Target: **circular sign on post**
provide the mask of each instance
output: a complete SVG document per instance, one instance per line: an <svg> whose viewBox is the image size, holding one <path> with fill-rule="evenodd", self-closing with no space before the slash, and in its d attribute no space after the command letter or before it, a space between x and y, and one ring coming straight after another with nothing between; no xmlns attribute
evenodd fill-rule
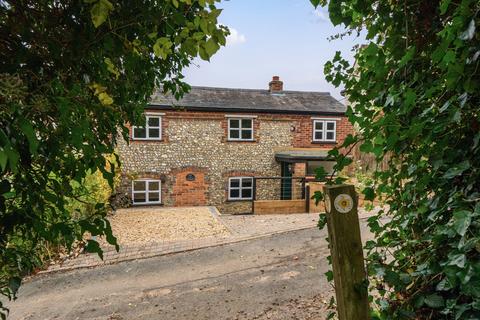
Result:
<svg viewBox="0 0 480 320"><path fill-rule="evenodd" d="M347 213L351 211L353 207L353 200L351 196L347 194L340 194L335 198L334 203L335 208L338 212L343 213Z"/></svg>

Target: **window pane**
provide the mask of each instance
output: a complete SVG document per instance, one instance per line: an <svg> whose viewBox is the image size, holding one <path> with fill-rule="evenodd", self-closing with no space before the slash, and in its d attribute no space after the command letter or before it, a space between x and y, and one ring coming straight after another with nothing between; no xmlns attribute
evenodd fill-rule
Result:
<svg viewBox="0 0 480 320"><path fill-rule="evenodd" d="M315 140L322 140L323 138L323 132L315 132Z"/></svg>
<svg viewBox="0 0 480 320"><path fill-rule="evenodd" d="M241 137L242 139L251 140L252 138L252 131L250 130L242 130L242 137Z"/></svg>
<svg viewBox="0 0 480 320"><path fill-rule="evenodd" d="M233 119L229 120L230 122L230 128L239 128L239 120L237 119Z"/></svg>
<svg viewBox="0 0 480 320"><path fill-rule="evenodd" d="M252 179L242 179L242 187L251 187L252 185Z"/></svg>
<svg viewBox="0 0 480 320"><path fill-rule="evenodd" d="M146 138L146 132L145 128L141 127L135 127L133 128L134 134L134 138Z"/></svg>
<svg viewBox="0 0 480 320"><path fill-rule="evenodd" d="M230 198L239 198L240 194L240 190L236 189L232 189L231 191L230 189Z"/></svg>
<svg viewBox="0 0 480 320"><path fill-rule="evenodd" d="M158 202L159 200L159 192L149 192L149 197L148 201L151 202Z"/></svg>
<svg viewBox="0 0 480 320"><path fill-rule="evenodd" d="M159 138L160 136L160 130L158 129L149 129L149 138Z"/></svg>
<svg viewBox="0 0 480 320"><path fill-rule="evenodd" d="M233 139L238 139L240 137L239 134L239 130L237 129L235 130L230 130L230 138Z"/></svg>
<svg viewBox="0 0 480 320"><path fill-rule="evenodd" d="M134 181L134 185L133 187L134 191L145 191L146 189L146 181Z"/></svg>
<svg viewBox="0 0 480 320"><path fill-rule="evenodd" d="M231 179L230 182L230 187L234 188L238 188L240 185L240 180L238 179Z"/></svg>
<svg viewBox="0 0 480 320"><path fill-rule="evenodd" d="M327 122L327 130L334 130L335 128L335 123L333 122Z"/></svg>
<svg viewBox="0 0 480 320"><path fill-rule="evenodd" d="M133 202L136 203L141 203L146 202L145 193L134 193L133 196Z"/></svg>
<svg viewBox="0 0 480 320"><path fill-rule="evenodd" d="M314 175L316 174L315 170L320 167L322 166L327 174L331 174L333 171L333 166L337 163L334 161L308 161L307 164L307 175Z"/></svg>
<svg viewBox="0 0 480 320"><path fill-rule="evenodd" d="M242 119L242 128L252 128L252 119Z"/></svg>
<svg viewBox="0 0 480 320"><path fill-rule="evenodd" d="M157 117L149 117L148 120L148 125L154 127L159 127L160 121L161 120Z"/></svg>
<svg viewBox="0 0 480 320"><path fill-rule="evenodd" d="M157 181L152 181L150 182L149 183L149 189L150 191L159 190L159 182Z"/></svg>
<svg viewBox="0 0 480 320"><path fill-rule="evenodd" d="M334 132L327 132L326 135L327 140L333 140L334 138Z"/></svg>
<svg viewBox="0 0 480 320"><path fill-rule="evenodd" d="M251 198L252 196L252 190L250 189L242 189L242 198Z"/></svg>
<svg viewBox="0 0 480 320"><path fill-rule="evenodd" d="M319 121L317 122L315 122L315 130L323 130L323 122Z"/></svg>

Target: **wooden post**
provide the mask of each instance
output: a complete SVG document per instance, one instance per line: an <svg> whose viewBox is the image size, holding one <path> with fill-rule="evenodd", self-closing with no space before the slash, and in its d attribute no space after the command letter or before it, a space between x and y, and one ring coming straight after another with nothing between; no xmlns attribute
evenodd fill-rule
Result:
<svg viewBox="0 0 480 320"><path fill-rule="evenodd" d="M339 320L365 320L370 319L369 315L368 294L368 284L364 265L363 250L361 239L358 212L358 198L353 185L325 185L323 188L325 196L325 208L327 216L327 222L336 295L337 309Z"/></svg>

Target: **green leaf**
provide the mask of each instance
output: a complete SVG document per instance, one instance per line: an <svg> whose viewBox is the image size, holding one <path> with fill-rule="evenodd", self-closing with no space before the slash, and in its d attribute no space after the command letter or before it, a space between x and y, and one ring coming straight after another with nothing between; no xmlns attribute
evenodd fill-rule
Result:
<svg viewBox="0 0 480 320"><path fill-rule="evenodd" d="M87 245L85 246L85 250L90 253L97 253L99 257L103 260L103 251L99 245L97 241L92 240L88 239L90 240L87 240Z"/></svg>
<svg viewBox="0 0 480 320"><path fill-rule="evenodd" d="M449 179L450 179L459 175L470 168L470 162L467 160L466 160L451 168L443 175L444 178Z"/></svg>
<svg viewBox="0 0 480 320"><path fill-rule="evenodd" d="M426 305L432 308L440 308L444 306L445 302L443 297L437 294L432 294L425 297L424 302Z"/></svg>
<svg viewBox="0 0 480 320"><path fill-rule="evenodd" d="M413 47L410 47L402 58L399 63L399 67L404 67L409 62L413 59L415 52L416 49L415 46L411 46Z"/></svg>
<svg viewBox="0 0 480 320"><path fill-rule="evenodd" d="M365 200L372 201L373 201L375 197L375 193L374 189L370 187L367 187L362 190L362 194L366 195L365 196Z"/></svg>
<svg viewBox="0 0 480 320"><path fill-rule="evenodd" d="M455 230L459 235L464 236L471 223L472 213L472 212L466 210L462 210L460 211L455 211L453 215L454 225Z"/></svg>
<svg viewBox="0 0 480 320"><path fill-rule="evenodd" d="M448 50L445 54L442 60L443 64L447 65L452 63L455 62L456 58L456 55L454 51L450 50Z"/></svg>
<svg viewBox="0 0 480 320"><path fill-rule="evenodd" d="M324 273L326 277L328 282L334 281L333 280L333 272L330 270Z"/></svg>
<svg viewBox="0 0 480 320"><path fill-rule="evenodd" d="M475 33L475 21L476 20L472 19L469 24L466 30L460 35L460 39L465 40L470 40L474 37Z"/></svg>
<svg viewBox="0 0 480 320"><path fill-rule="evenodd" d="M112 3L107 0L99 0L98 2L93 5L90 12L92 21L95 27L97 28L105 22L109 14L113 9L113 7Z"/></svg>
<svg viewBox="0 0 480 320"><path fill-rule="evenodd" d="M319 166L319 167L315 169L315 179L322 182L327 180L326 179L327 175L328 175L323 166Z"/></svg>
<svg viewBox="0 0 480 320"><path fill-rule="evenodd" d="M0 167L2 170L3 172L6 168L6 167L8 159L7 153L2 149L0 149Z"/></svg>
<svg viewBox="0 0 480 320"><path fill-rule="evenodd" d="M442 0L440 6L440 12L442 15L445 14L448 8L450 3L451 3L451 0Z"/></svg>
<svg viewBox="0 0 480 320"><path fill-rule="evenodd" d="M29 150L31 154L35 154L37 150L39 143L36 137L35 132L33 126L26 120L24 120L20 122L20 127L22 131L25 135L26 136L29 143Z"/></svg>
<svg viewBox="0 0 480 320"><path fill-rule="evenodd" d="M321 213L320 215L319 213L319 220L317 224L317 226L321 231L324 228L327 223L327 217L325 213Z"/></svg>
<svg viewBox="0 0 480 320"><path fill-rule="evenodd" d="M212 39L214 38L210 38L205 44L205 48L206 52L209 56L211 56L217 52L220 48L220 46Z"/></svg>
<svg viewBox="0 0 480 320"><path fill-rule="evenodd" d="M457 266L460 268L464 268L466 261L466 257L464 254L460 253L453 253L448 256L449 260L448 265Z"/></svg>
<svg viewBox="0 0 480 320"><path fill-rule="evenodd" d="M324 199L323 193L320 191L315 191L313 196L311 198L315 200L315 205L319 205L317 204Z"/></svg>
<svg viewBox="0 0 480 320"><path fill-rule="evenodd" d="M317 8L320 3L320 0L310 0L310 1L315 8Z"/></svg>

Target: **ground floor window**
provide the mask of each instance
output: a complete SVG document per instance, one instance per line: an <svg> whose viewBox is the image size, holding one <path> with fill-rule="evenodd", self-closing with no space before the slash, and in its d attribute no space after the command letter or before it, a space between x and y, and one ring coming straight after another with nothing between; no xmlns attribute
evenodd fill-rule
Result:
<svg viewBox="0 0 480 320"><path fill-rule="evenodd" d="M133 204L150 204L161 203L161 180L133 180L132 183L132 196Z"/></svg>
<svg viewBox="0 0 480 320"><path fill-rule="evenodd" d="M229 178L228 193L228 200L251 200L253 193L253 177L233 177Z"/></svg>
<svg viewBox="0 0 480 320"><path fill-rule="evenodd" d="M333 168L336 163L335 161L308 161L307 164L306 168L307 172L307 176L315 176L316 172L315 170L320 167L323 167L326 173L330 174L334 171Z"/></svg>

